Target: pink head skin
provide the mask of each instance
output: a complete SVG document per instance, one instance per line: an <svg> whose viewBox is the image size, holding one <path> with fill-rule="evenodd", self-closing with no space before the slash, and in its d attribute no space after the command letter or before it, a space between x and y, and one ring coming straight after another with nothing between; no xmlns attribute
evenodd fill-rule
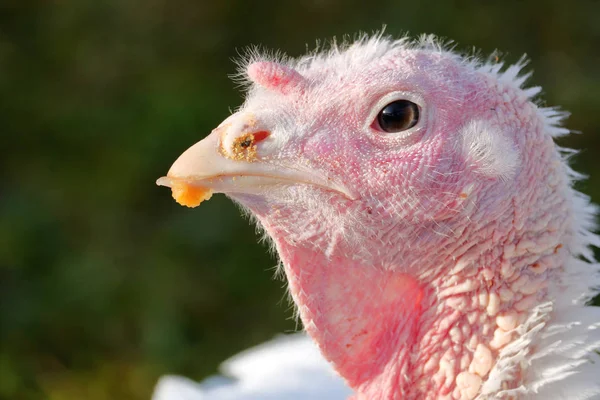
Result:
<svg viewBox="0 0 600 400"><path fill-rule="evenodd" d="M286 65L265 61L248 65L247 72L253 84L244 105L208 137L183 154L168 173L172 179L184 179L226 194L250 210L275 244L305 328L360 399L471 399L486 395L526 393L536 336L552 317L551 310L541 314L540 307L553 299L568 259L586 250L586 244L577 233L569 173L551 137L565 131L555 126L558 114L538 108L529 100L539 90L519 88L525 78L518 78L519 65L499 74L500 66L467 61L455 54L431 46L394 42L378 37L324 55L308 57ZM417 104L420 116L415 126L390 134L377 123L381 109L399 99ZM252 145L254 154L242 160L236 157L236 139L253 132L269 132Z"/></svg>

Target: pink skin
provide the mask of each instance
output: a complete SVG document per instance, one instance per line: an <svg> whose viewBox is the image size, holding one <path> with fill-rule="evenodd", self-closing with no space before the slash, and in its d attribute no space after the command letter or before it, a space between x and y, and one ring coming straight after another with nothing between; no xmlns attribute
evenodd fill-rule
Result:
<svg viewBox="0 0 600 400"><path fill-rule="evenodd" d="M350 196L318 186L285 182L268 190L219 189L252 211L273 241L282 262L291 293L307 332L315 339L324 355L355 391L357 399L471 399L480 394L503 349L517 337L510 331L527 320L533 307L548 299L549 282L557 278L572 234L572 211L564 195L568 182L557 151L537 109L522 90L477 69L449 53L401 48L349 63L342 70L319 61L293 69L264 62L248 66L249 76L255 83L243 108L214 132L211 140L230 143L226 137L244 134L235 127L236 121L246 121L242 126L271 132L257 147L257 164L309 170L328 181L342 183ZM422 107L421 121L409 135L382 133L374 119L388 95L401 91L400 98L414 99ZM502 388L515 388L524 383L526 373L520 365L512 365L512 376L502 379ZM472 140L482 145L478 150L469 145ZM491 142L479 138L488 132Z"/></svg>

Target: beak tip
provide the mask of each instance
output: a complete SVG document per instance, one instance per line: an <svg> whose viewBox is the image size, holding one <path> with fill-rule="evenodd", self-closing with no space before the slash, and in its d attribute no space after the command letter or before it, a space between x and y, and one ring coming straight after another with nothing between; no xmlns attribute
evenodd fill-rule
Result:
<svg viewBox="0 0 600 400"><path fill-rule="evenodd" d="M167 176L164 176L157 179L156 184L159 186L172 187L172 182L171 178Z"/></svg>

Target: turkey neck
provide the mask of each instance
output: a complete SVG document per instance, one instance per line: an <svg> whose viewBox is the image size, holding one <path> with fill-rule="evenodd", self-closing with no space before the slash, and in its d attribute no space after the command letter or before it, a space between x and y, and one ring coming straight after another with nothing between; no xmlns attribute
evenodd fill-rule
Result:
<svg viewBox="0 0 600 400"><path fill-rule="evenodd" d="M560 245L551 250L551 254L524 256L511 247L487 251L467 264L453 261L434 269L439 272L425 279L396 271L358 265L347 259L333 256L329 259L320 253L299 249L279 241L278 248L289 283L289 288L307 332L318 344L323 354L356 392L359 399L428 399L447 398L475 399L495 366L503 349L518 338L517 326L521 333L530 329L531 310L546 301L550 273L565 258ZM503 389L520 386L522 371L518 365L510 366L513 375L502 382ZM538 316L536 323L545 323L551 315ZM509 256L517 257L511 262Z"/></svg>
<svg viewBox="0 0 600 400"><path fill-rule="evenodd" d="M385 387L399 383L394 377L395 373L408 369L410 362L410 351L414 344L427 291L411 276L381 269L360 267L342 259L327 260L319 254L289 249L279 249L293 297L306 330L316 341L325 356L352 387L361 392L367 391L370 386L382 386L383 381L391 380L396 382L385 382Z"/></svg>

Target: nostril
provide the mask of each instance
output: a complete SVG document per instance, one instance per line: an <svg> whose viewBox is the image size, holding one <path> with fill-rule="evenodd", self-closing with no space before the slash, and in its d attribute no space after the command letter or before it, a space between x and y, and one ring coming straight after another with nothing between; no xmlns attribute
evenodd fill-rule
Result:
<svg viewBox="0 0 600 400"><path fill-rule="evenodd" d="M239 137L236 141L240 147L245 148L255 145L268 137L270 133L267 131L260 131L252 133L247 133Z"/></svg>
<svg viewBox="0 0 600 400"><path fill-rule="evenodd" d="M262 141L267 138L271 133L267 131L258 131L251 133L247 133L239 137L234 141L232 151L233 155L232 159L238 160L253 161L256 159L256 144Z"/></svg>
<svg viewBox="0 0 600 400"><path fill-rule="evenodd" d="M247 148L258 143L268 137L270 133L267 131L259 131L252 133L248 133L238 138L238 142L239 146L243 148Z"/></svg>
<svg viewBox="0 0 600 400"><path fill-rule="evenodd" d="M239 142L239 146L244 149L250 147L253 143L254 141L252 136L246 136L241 139L243 140Z"/></svg>
<svg viewBox="0 0 600 400"><path fill-rule="evenodd" d="M270 132L266 131L262 130L264 131L259 131L252 134L254 139L254 144L255 144L267 138L270 134Z"/></svg>

